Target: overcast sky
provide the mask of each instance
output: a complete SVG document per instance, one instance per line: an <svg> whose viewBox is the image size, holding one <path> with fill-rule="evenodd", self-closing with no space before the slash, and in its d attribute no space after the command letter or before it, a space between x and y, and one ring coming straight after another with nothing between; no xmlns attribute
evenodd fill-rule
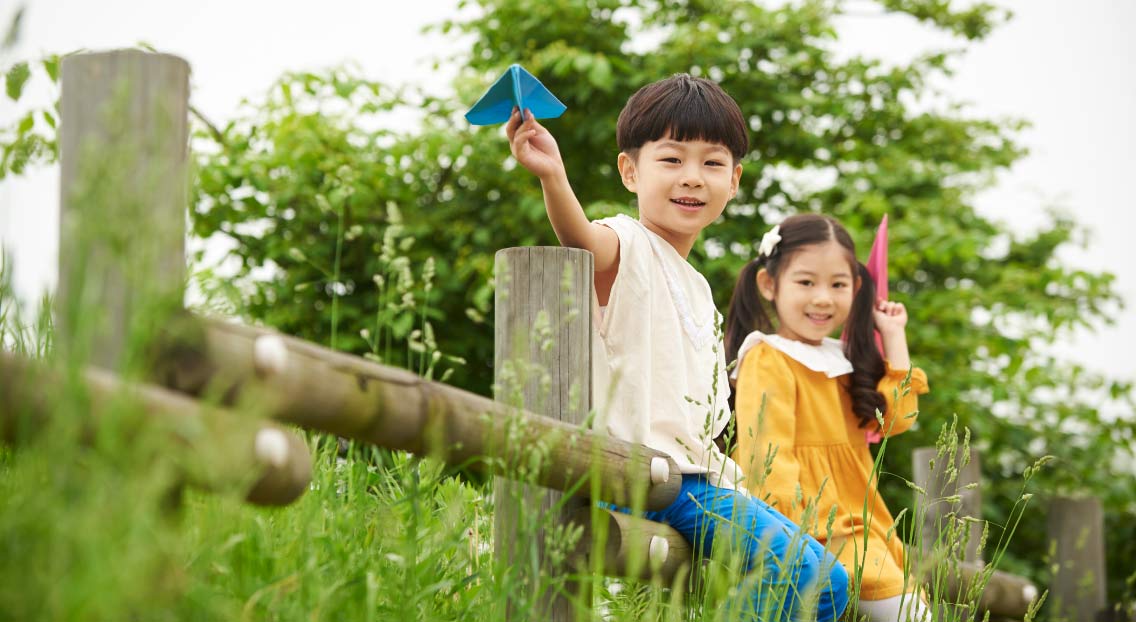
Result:
<svg viewBox="0 0 1136 622"><path fill-rule="evenodd" d="M1136 3L1129 0L994 0L1016 12L1016 18L969 51L946 86L953 99L970 102L974 116L1018 116L1034 123L1020 138L1032 153L976 201L984 214L1027 232L1045 222L1044 206L1063 208L1092 231L1087 250L1070 252L1063 258L1075 266L1116 273L1118 290L1130 304L1113 327L1064 340L1059 350L1115 378L1136 380L1136 207L1130 183L1136 176L1136 52ZM419 27L455 14L456 0L417 0L393 10L390 0L325 0L321 2L235 0L27 0L22 41L1 62L84 48L98 50L147 43L185 58L192 66L192 104L219 123L235 115L242 98L259 98L275 78L286 70L317 69L348 61L358 64L369 77L392 84L414 82L440 90L454 70L433 71L426 61L456 46L454 41L420 35ZM28 298L55 284L58 247L58 172L46 169L22 179L0 182L0 242L16 253L17 288ZM881 16L873 3L852 1L847 4L860 12L841 20L839 54L864 53L898 63L931 46L962 46L961 42L931 32L902 17ZM0 123L9 124L18 111L6 98L0 106ZM1 4L0 19L7 26L13 2Z"/></svg>

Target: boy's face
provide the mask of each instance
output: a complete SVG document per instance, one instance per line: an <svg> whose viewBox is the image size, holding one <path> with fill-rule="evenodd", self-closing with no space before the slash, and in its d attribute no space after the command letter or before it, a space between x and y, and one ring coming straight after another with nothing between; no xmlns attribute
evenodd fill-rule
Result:
<svg viewBox="0 0 1136 622"><path fill-rule="evenodd" d="M741 164L734 164L731 153L724 145L698 140L677 141L667 137L643 144L636 159L625 153L619 153L618 165L624 185L637 195L641 222L651 230L668 241L685 256L701 230L718 218L728 201L736 194L742 170Z"/></svg>

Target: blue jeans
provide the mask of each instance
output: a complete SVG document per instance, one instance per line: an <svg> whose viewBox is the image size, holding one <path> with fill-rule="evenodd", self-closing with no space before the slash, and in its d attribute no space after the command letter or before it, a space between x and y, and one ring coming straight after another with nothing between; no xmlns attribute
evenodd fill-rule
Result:
<svg viewBox="0 0 1136 622"><path fill-rule="evenodd" d="M675 502L663 510L644 512L645 519L670 525L692 543L697 555L709 555L718 541L717 547L728 546L744 555L743 569L759 578L742 619L777 620L784 622L815 619L819 622L830 622L840 617L849 601L849 578L843 565L816 540L772 507L760 500L735 491L710 485L704 475L683 475L682 487ZM815 618L809 613L812 607L801 607L815 599ZM773 598L773 594L785 594L784 600ZM608 506L626 513L628 509ZM718 537L732 538L723 542Z"/></svg>

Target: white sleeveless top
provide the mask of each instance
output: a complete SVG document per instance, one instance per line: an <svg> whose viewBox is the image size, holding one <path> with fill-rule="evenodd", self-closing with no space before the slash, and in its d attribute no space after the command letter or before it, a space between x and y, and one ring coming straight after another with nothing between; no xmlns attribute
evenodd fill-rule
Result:
<svg viewBox="0 0 1136 622"><path fill-rule="evenodd" d="M613 437L650 446L673 456L682 473L707 473L710 484L740 491L741 470L712 443L729 421L729 391L720 327L721 317L714 305L708 283L669 243L626 214L595 221L612 229L619 237L619 268L605 309L601 313L594 295L593 392L597 413L594 428Z"/></svg>

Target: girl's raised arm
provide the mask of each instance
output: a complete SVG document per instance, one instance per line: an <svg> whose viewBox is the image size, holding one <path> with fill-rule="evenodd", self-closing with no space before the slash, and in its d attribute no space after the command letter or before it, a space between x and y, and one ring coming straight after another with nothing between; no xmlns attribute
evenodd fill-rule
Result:
<svg viewBox="0 0 1136 622"><path fill-rule="evenodd" d="M918 395L927 393L929 389L925 373L919 368L912 369L905 331L908 316L903 303L886 300L877 301L872 314L882 341L886 366L885 374L878 384L877 390L885 397L887 409L881 431L885 436L891 436L904 432L913 425L915 417L911 416L918 411ZM906 382L910 370L910 382Z"/></svg>
<svg viewBox="0 0 1136 622"><path fill-rule="evenodd" d="M886 300L879 300L873 310L873 317L875 325L883 343L884 357L894 369L909 369L911 364L905 332L905 328L908 318L906 310L902 303Z"/></svg>

